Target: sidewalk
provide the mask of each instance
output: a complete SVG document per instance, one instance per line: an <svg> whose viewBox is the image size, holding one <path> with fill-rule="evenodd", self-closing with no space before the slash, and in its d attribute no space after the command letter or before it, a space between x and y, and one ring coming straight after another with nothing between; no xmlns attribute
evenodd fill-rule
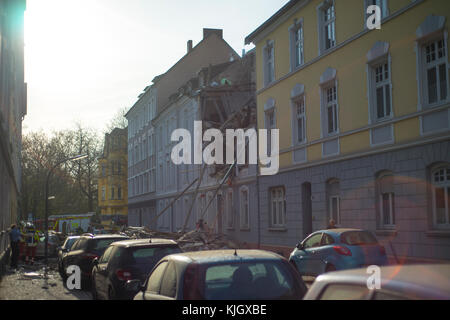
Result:
<svg viewBox="0 0 450 320"><path fill-rule="evenodd" d="M64 285L61 277L54 266L55 261L51 261L47 274L45 274L45 269L43 264L38 261L32 266L19 264L19 268L15 272L8 268L4 276L0 282L0 300L92 300L91 292L77 290L69 290Z"/></svg>

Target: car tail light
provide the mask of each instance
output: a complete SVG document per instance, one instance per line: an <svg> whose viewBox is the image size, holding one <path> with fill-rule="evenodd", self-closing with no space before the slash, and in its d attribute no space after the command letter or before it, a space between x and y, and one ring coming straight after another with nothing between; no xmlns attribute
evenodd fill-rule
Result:
<svg viewBox="0 0 450 320"><path fill-rule="evenodd" d="M88 259L92 259L99 258L98 255L91 253L84 253L82 256L83 258Z"/></svg>
<svg viewBox="0 0 450 320"><path fill-rule="evenodd" d="M342 255L348 256L352 256L351 250L344 246L334 246L333 249L338 253Z"/></svg>
<svg viewBox="0 0 450 320"><path fill-rule="evenodd" d="M118 269L116 272L116 275L119 280L124 281L132 280L132 276L131 272L122 269Z"/></svg>
<svg viewBox="0 0 450 320"><path fill-rule="evenodd" d="M380 251L381 255L386 255L386 250L384 246L380 246Z"/></svg>

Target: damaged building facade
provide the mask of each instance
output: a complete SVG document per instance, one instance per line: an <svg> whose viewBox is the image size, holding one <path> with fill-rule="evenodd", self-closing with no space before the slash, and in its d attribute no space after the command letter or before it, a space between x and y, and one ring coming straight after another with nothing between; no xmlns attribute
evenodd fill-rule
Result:
<svg viewBox="0 0 450 320"><path fill-rule="evenodd" d="M175 165L171 160L172 147L177 143L170 140L172 132L179 128L189 129L193 137L194 121L203 121L206 126L219 128L224 120L233 114L233 119L229 122L230 128L256 127L256 106L254 98L254 54L248 54L243 60L223 39L222 29L204 29L204 36L202 41L193 48L191 40L187 44L187 54L164 74L154 78L152 85L147 87L126 115L129 124L128 141L128 186L129 226L146 226L163 231L193 230L200 218L207 222L209 228L225 233L244 233L243 238L251 242L256 240L256 228L250 228L258 222L251 220L250 213L252 209L256 212L256 166L236 167L226 185L213 200L211 205L205 213L206 204L212 197L226 168L219 166L207 166L202 174L202 165ZM176 201L172 203L193 181L197 182ZM155 217L167 207L169 208L159 217Z"/></svg>
<svg viewBox="0 0 450 320"><path fill-rule="evenodd" d="M0 5L0 178L0 268L7 256L9 245L9 238L7 230L12 223L16 223L19 217L21 184L21 160L22 138L22 121L27 111L27 88L24 82L24 13L26 6L26 0L1 0Z"/></svg>

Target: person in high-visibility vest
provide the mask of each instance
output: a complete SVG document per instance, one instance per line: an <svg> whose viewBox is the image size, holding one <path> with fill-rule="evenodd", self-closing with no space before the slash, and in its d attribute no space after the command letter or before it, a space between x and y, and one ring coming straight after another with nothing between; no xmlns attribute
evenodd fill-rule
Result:
<svg viewBox="0 0 450 320"><path fill-rule="evenodd" d="M26 237L25 235L26 243L26 251L25 264L29 264L33 265L36 252L37 245L39 242L39 234L32 224L27 224L26 231Z"/></svg>

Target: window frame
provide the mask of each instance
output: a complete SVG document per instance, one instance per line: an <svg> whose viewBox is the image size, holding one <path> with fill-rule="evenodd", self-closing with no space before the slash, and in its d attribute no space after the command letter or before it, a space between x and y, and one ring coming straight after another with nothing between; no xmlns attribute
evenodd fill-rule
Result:
<svg viewBox="0 0 450 320"><path fill-rule="evenodd" d="M246 186L242 186L239 190L240 213L240 229L243 230L249 230L250 228L250 199L249 188ZM243 193L247 193L246 203L244 202Z"/></svg>
<svg viewBox="0 0 450 320"><path fill-rule="evenodd" d="M303 145L307 143L307 132L306 128L307 124L306 109L306 98L304 93L296 97L291 98L292 113L293 125L293 135L292 133L293 141L293 146ZM303 139L301 141L299 138L299 120L302 120L303 123L302 128ZM303 112L299 114L298 112L299 104L303 104Z"/></svg>
<svg viewBox="0 0 450 320"><path fill-rule="evenodd" d="M263 83L264 87L266 87L275 81L275 59L274 40L269 40L265 43L267 44L262 48L263 52ZM270 59L269 56L269 48L270 50Z"/></svg>
<svg viewBox="0 0 450 320"><path fill-rule="evenodd" d="M389 5L388 0L376 0L375 1L380 3L378 4L374 4L376 5L379 5L381 10L381 22L390 15ZM367 13L367 9L370 5L374 5L368 2L372 1L374 0L364 0L364 29L368 30L367 29L367 20L369 16Z"/></svg>
<svg viewBox="0 0 450 320"><path fill-rule="evenodd" d="M376 176L376 193L377 221L377 225L378 229L383 230L396 230L396 218L395 195L395 175L390 171L383 171ZM386 214L384 208L385 203L383 197L383 196L388 195L389 212L388 223L385 223L385 216ZM389 190L383 190L383 186L386 184L391 184ZM386 179L385 182L382 180Z"/></svg>
<svg viewBox="0 0 450 320"><path fill-rule="evenodd" d="M442 165L435 168L431 171L431 193L432 199L431 203L432 207L432 225L434 229L442 229L446 230L450 229L450 177L449 179L450 173L450 165ZM444 215L446 219L446 223L440 224L437 223L436 192L438 188L444 188L444 202L445 208ZM444 178L443 182L435 182L435 174L444 169L444 175L443 173Z"/></svg>
<svg viewBox="0 0 450 320"><path fill-rule="evenodd" d="M449 102L450 102L450 84L448 72L450 65L448 59L449 59L448 48L448 32L445 28L445 17L432 15L429 15L419 26L416 32L416 42L415 46L416 56L416 65L418 93L418 105L417 110L419 111L436 108ZM424 72L426 66L425 62L424 51L425 46L430 43L439 39L443 39L446 56L445 62L447 74L447 99L444 101L437 102L433 104L428 103L429 99L427 85L427 78Z"/></svg>
<svg viewBox="0 0 450 320"><path fill-rule="evenodd" d="M337 46L336 29L336 13L335 0L325 0L317 7L318 23L318 27L319 33L318 31L319 43L319 56L320 56L331 50ZM333 25L333 33L334 43L327 49L326 29L329 25ZM332 18L329 20L325 20L329 8L333 8L332 14Z"/></svg>
<svg viewBox="0 0 450 320"><path fill-rule="evenodd" d="M233 230L234 228L234 216L233 189L229 189L227 193L226 208L227 223L226 225L228 230Z"/></svg>
<svg viewBox="0 0 450 320"><path fill-rule="evenodd" d="M290 70L291 72L297 69L302 66L305 62L304 45L304 35L303 18L299 19L299 20L295 19L293 24L289 28L290 50ZM301 35L300 39L296 39L299 30L301 30ZM299 49L301 52L301 56L297 56Z"/></svg>
<svg viewBox="0 0 450 320"><path fill-rule="evenodd" d="M284 186L276 186L278 187L273 187L269 189L269 210L270 214L269 221L270 228L286 228L287 224L287 213L286 194L286 190ZM279 213L280 203L282 204L283 212ZM279 191L281 191L281 197L277 196ZM275 213L274 210L274 203L275 205ZM275 197L273 196L275 191Z"/></svg>
<svg viewBox="0 0 450 320"><path fill-rule="evenodd" d="M394 116L393 100L393 96L392 73L391 58L390 54L386 54L372 61L368 62L368 89L369 111L370 123L372 124L379 123L391 120ZM383 105L384 117L378 117L378 108L377 89L381 87L383 88ZM377 83L377 67L383 66L383 81ZM386 100L386 93L385 89L387 85L389 88L389 100ZM385 78L385 74L386 70L384 69L387 65L387 71L389 75L388 79ZM387 114L387 101L388 101L390 108L389 114Z"/></svg>

